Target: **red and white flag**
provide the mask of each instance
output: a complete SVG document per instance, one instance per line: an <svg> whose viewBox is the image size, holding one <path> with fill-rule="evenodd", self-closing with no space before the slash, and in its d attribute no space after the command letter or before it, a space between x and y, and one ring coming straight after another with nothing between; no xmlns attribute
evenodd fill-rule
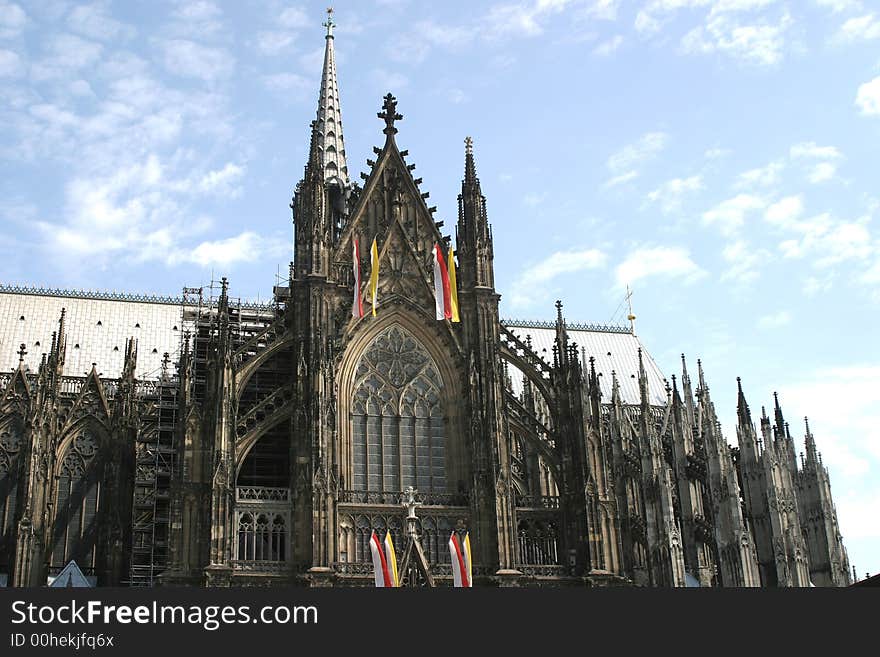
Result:
<svg viewBox="0 0 880 657"><path fill-rule="evenodd" d="M370 540L370 546L374 568L375 585L380 588L396 586L396 563L393 570L392 570L388 562L385 546L380 540L373 530Z"/></svg>
<svg viewBox="0 0 880 657"><path fill-rule="evenodd" d="M450 288L450 283L448 271L440 245L435 242L434 251L434 281L436 316L437 320L451 319L453 315Z"/></svg>
<svg viewBox="0 0 880 657"><path fill-rule="evenodd" d="M454 583L454 587L472 587L472 571L469 536L466 536L463 545L459 540L455 531L453 531L449 540L449 546L452 565L452 570Z"/></svg>
<svg viewBox="0 0 880 657"><path fill-rule="evenodd" d="M363 304L361 294L360 262L359 241L356 235L352 235L352 252L353 264L354 284L352 308L352 317L356 319L364 316Z"/></svg>

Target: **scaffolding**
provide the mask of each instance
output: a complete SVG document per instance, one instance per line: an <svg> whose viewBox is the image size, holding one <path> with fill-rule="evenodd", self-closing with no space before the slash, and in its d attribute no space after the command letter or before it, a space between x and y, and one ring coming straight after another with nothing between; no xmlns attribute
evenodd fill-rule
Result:
<svg viewBox="0 0 880 657"><path fill-rule="evenodd" d="M175 463L176 437L184 392L196 403L204 402L211 345L219 330L218 300L214 292L221 289L221 283L212 281L209 287L184 287L181 302L180 349L174 356L178 359L187 347L191 356L186 368L189 391L181 391L182 372L172 373L172 355L165 353L158 379L138 381L138 391L143 411L138 428L135 447L135 474L132 515L132 551L128 584L133 587L150 587L155 585L157 577L168 567L171 511L171 486ZM239 299L229 299L228 321L233 350L253 342L270 328L282 309L277 297L275 305L243 302ZM273 378L265 383L274 387L281 386L280 382Z"/></svg>
<svg viewBox="0 0 880 657"><path fill-rule="evenodd" d="M170 356L166 353L164 358L162 376L149 388L145 389L146 412L142 418L136 441L136 451L133 507L132 548L129 585L135 587L148 587L154 585L156 577L167 567L169 550L170 488L175 446L174 436L177 423L178 399L178 379L168 374Z"/></svg>

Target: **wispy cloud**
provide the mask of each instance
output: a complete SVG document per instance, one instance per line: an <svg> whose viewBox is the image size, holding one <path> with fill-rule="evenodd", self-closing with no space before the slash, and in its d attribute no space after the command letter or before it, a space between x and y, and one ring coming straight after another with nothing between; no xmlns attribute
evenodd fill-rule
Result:
<svg viewBox="0 0 880 657"><path fill-rule="evenodd" d="M624 39L622 35L615 35L615 36L602 42L594 48L593 53L600 56L609 56L618 50L623 43Z"/></svg>
<svg viewBox="0 0 880 657"><path fill-rule="evenodd" d="M674 246L647 246L633 249L617 267L615 271L615 279L618 289L653 277L676 278L685 283L693 282L705 276L707 272L693 261L687 248Z"/></svg>
<svg viewBox="0 0 880 657"><path fill-rule="evenodd" d="M786 310L781 310L777 312L762 316L757 320L756 324L757 328L764 330L770 330L780 328L791 323L792 317L790 312Z"/></svg>
<svg viewBox="0 0 880 657"><path fill-rule="evenodd" d="M609 157L606 164L609 171L613 174L611 179L604 184L607 188L635 179L639 174L638 170L641 165L657 156L666 146L668 142L668 135L664 132L657 131L644 134L637 141L627 145Z"/></svg>
<svg viewBox="0 0 880 657"><path fill-rule="evenodd" d="M880 38L880 21L875 14L871 13L862 16L850 18L843 23L832 39L835 42L848 44Z"/></svg>
<svg viewBox="0 0 880 657"><path fill-rule="evenodd" d="M832 180L836 176L839 165L843 158L843 154L834 146L820 146L813 142L802 142L791 146L790 155L792 159L802 162L807 168L807 178L809 182L816 184Z"/></svg>
<svg viewBox="0 0 880 657"><path fill-rule="evenodd" d="M736 234L743 226L747 217L752 214L765 208L767 203L763 198L755 195L744 193L723 201L711 209L703 213L702 219L705 224L716 227L723 235L730 236Z"/></svg>
<svg viewBox="0 0 880 657"><path fill-rule="evenodd" d="M880 77L877 77L861 85L858 89L855 103L861 114L867 116L880 116Z"/></svg>
<svg viewBox="0 0 880 657"><path fill-rule="evenodd" d="M726 245L722 251L722 257L728 267L722 272L720 280L729 281L738 285L747 285L755 281L760 275L760 267L771 258L770 252L763 248L754 246L741 238Z"/></svg>
<svg viewBox="0 0 880 657"><path fill-rule="evenodd" d="M235 57L225 49L206 46L194 41L179 39L167 40L162 45L165 68L171 73L179 76L197 78L207 81L212 81L230 76L235 68Z"/></svg>
<svg viewBox="0 0 880 657"><path fill-rule="evenodd" d="M514 308L522 309L530 307L549 294L548 284L554 279L562 275L603 268L607 261L607 254L597 248L555 252L541 261L525 269L517 278L511 296L511 303Z"/></svg>
<svg viewBox="0 0 880 657"><path fill-rule="evenodd" d="M5 39L12 39L18 37L24 30L28 23L28 19L27 15L20 5L0 0L0 38Z"/></svg>
<svg viewBox="0 0 880 657"><path fill-rule="evenodd" d="M683 198L688 195L704 189L701 175L696 175L685 178L675 178L667 181L647 195L647 202L658 204L664 214L668 214L680 210Z"/></svg>
<svg viewBox="0 0 880 657"><path fill-rule="evenodd" d="M776 186L780 182L781 174L785 167L785 163L780 160L776 160L771 162L764 166L751 169L739 174L734 185L735 189L751 190L757 188L771 188Z"/></svg>

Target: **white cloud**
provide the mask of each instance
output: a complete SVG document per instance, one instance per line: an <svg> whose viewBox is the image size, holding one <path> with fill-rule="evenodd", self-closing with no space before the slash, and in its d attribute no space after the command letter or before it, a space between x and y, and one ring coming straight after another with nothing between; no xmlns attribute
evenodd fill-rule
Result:
<svg viewBox="0 0 880 657"><path fill-rule="evenodd" d="M729 155L732 152L728 149L716 147L706 150L704 153L704 157L708 160L715 160L723 158Z"/></svg>
<svg viewBox="0 0 880 657"><path fill-rule="evenodd" d="M834 14L852 9L856 9L861 7L861 3L860 0L812 0L819 6L831 10Z"/></svg>
<svg viewBox="0 0 880 657"><path fill-rule="evenodd" d="M548 285L552 280L560 275L603 268L607 261L607 254L597 249L583 249L556 252L536 264L529 267L520 274L512 288L510 299L512 307L521 309L530 307L537 301L549 295Z"/></svg>
<svg viewBox="0 0 880 657"><path fill-rule="evenodd" d="M278 18L278 23L285 28L297 30L312 25L312 21L303 9L296 7L289 7L282 12Z"/></svg>
<svg viewBox="0 0 880 657"><path fill-rule="evenodd" d="M593 0L585 10L585 14L590 17L602 20L607 20L611 21L616 20L620 2L620 0Z"/></svg>
<svg viewBox="0 0 880 657"><path fill-rule="evenodd" d="M804 279L803 290L804 295L808 297L813 297L819 294L829 291L833 285L833 274L829 274L824 276L809 276Z"/></svg>
<svg viewBox="0 0 880 657"><path fill-rule="evenodd" d="M756 324L757 328L764 330L768 330L780 328L790 323L792 318L790 312L781 309L780 311L763 316L758 319Z"/></svg>
<svg viewBox="0 0 880 657"><path fill-rule="evenodd" d="M729 266L722 274L720 278L723 281L731 281L737 284L744 285L751 283L760 276L759 266L770 259L771 255L766 249L754 247L743 240L735 240L724 247L722 251L722 257Z"/></svg>
<svg viewBox="0 0 880 657"><path fill-rule="evenodd" d="M858 90L855 103L862 115L869 116L880 116L880 77L877 77L872 80L861 85Z"/></svg>
<svg viewBox="0 0 880 657"><path fill-rule="evenodd" d="M18 4L0 1L0 38L5 39L11 39L20 35L29 21L27 15L24 11Z"/></svg>
<svg viewBox="0 0 880 657"><path fill-rule="evenodd" d="M263 54L273 56L290 49L294 45L295 39L295 35L291 33L282 31L264 31L257 34L256 43L258 50Z"/></svg>
<svg viewBox="0 0 880 657"><path fill-rule="evenodd" d="M584 270L602 268L608 260L606 254L596 248L580 250L556 252L539 263L526 270L521 277L525 281L533 281L538 284L546 282L562 274L575 272Z"/></svg>
<svg viewBox="0 0 880 657"><path fill-rule="evenodd" d="M793 259L809 257L812 265L818 268L826 268L847 261L864 261L877 251L868 228L868 219L864 218L854 221L845 221L836 219L826 213L805 219L784 219L779 225L793 236L780 242L779 247L784 257Z"/></svg>
<svg viewBox="0 0 880 657"><path fill-rule="evenodd" d="M269 90L283 95L296 100L302 100L307 97L311 97L314 84L301 75L293 73L280 73L262 76L263 85Z"/></svg>
<svg viewBox="0 0 880 657"><path fill-rule="evenodd" d="M614 37L603 42L596 47L593 51L594 54L601 56L608 56L614 53L623 43L623 37L620 35L615 35Z"/></svg>
<svg viewBox="0 0 880 657"><path fill-rule="evenodd" d="M788 415L809 416L810 428L825 464L832 471L832 485L842 485L845 481L833 479L835 474L864 481L848 481L850 485L863 487L872 486L878 494L876 477L871 476L880 464L880 411L876 402L876 391L880 385L880 364L867 362L856 365L823 368L780 387L780 398ZM857 517L850 512L842 513L844 506L838 502L844 535L852 535L873 516L869 535L880 536L880 517L876 512Z"/></svg>
<svg viewBox="0 0 880 657"><path fill-rule="evenodd" d="M766 207L767 203L763 198L749 194L740 194L732 198L723 201L711 209L703 213L702 217L704 224L716 226L723 235L729 236L737 233L744 224L747 216Z"/></svg>
<svg viewBox="0 0 880 657"><path fill-rule="evenodd" d="M88 5L82 5L74 8L68 16L67 21L70 28L74 32L99 41L107 41L133 38L137 32L133 26L122 23L109 16L104 5L99 3Z"/></svg>
<svg viewBox="0 0 880 657"><path fill-rule="evenodd" d="M635 142L626 146L609 157L607 164L610 171L617 174L630 169L658 155L665 147L668 142L668 135L663 132L656 131L645 134Z"/></svg>
<svg viewBox="0 0 880 657"><path fill-rule="evenodd" d="M198 187L199 191L218 196L233 198L240 195L241 189L237 184L243 176L245 172L245 168L239 165L229 162L221 169L207 172L200 180Z"/></svg>
<svg viewBox="0 0 880 657"><path fill-rule="evenodd" d="M174 21L167 27L166 34L171 36L202 40L219 35L223 31L222 16L222 11L218 5L208 0L197 0L193 2L179 2L172 13Z"/></svg>
<svg viewBox="0 0 880 657"><path fill-rule="evenodd" d="M834 36L832 40L843 43L852 43L880 38L880 21L873 13L865 15L851 18L844 22Z"/></svg>
<svg viewBox="0 0 880 657"><path fill-rule="evenodd" d="M739 174L734 185L734 189L752 189L758 187L775 187L780 181L780 174L784 170L785 166L783 162L778 160L769 163L765 166L752 169Z"/></svg>
<svg viewBox="0 0 880 657"><path fill-rule="evenodd" d="M616 285L621 288L627 285L632 286L639 281L654 277L679 278L688 283L696 281L707 273L693 261L688 250L682 247L656 246L658 247L641 247L631 251L615 270Z"/></svg>
<svg viewBox="0 0 880 657"><path fill-rule="evenodd" d="M178 260L188 260L204 267L213 266L227 267L232 264L239 262L252 262L265 255L267 245L264 239L252 231L245 231L237 236L219 240L202 242L189 252L179 253L174 258Z"/></svg>
<svg viewBox="0 0 880 657"><path fill-rule="evenodd" d="M471 43L481 32L471 26L443 24L430 20L423 20L415 23L410 30L401 33L387 43L386 51L392 60L409 64L419 63L424 61L433 48L438 47L448 51L458 51Z"/></svg>
<svg viewBox="0 0 880 657"><path fill-rule="evenodd" d="M376 68L371 73L371 77L375 85L381 89L383 94L390 92L396 95L396 90L406 87L410 81L405 75L382 68Z"/></svg>
<svg viewBox="0 0 880 657"><path fill-rule="evenodd" d="M769 222L776 225L784 227L791 227L798 218L803 214L804 208L803 202L800 196L790 196L782 199L768 207L765 213L765 219Z"/></svg>
<svg viewBox="0 0 880 657"><path fill-rule="evenodd" d="M546 198L546 194L541 194L533 192L526 194L523 198L523 202L526 206L534 208L541 204L542 201Z"/></svg>
<svg viewBox="0 0 880 657"><path fill-rule="evenodd" d="M830 146L820 146L813 142L801 142L790 147L790 154L792 158L821 159L831 160L842 158L842 154L836 147Z"/></svg>
<svg viewBox="0 0 880 657"><path fill-rule="evenodd" d="M700 175L696 175L686 178L677 178L667 181L647 195L647 201L651 203L659 203L662 213L667 214L676 211L680 209L683 197L687 195L703 189L702 179Z"/></svg>
<svg viewBox="0 0 880 657"><path fill-rule="evenodd" d="M487 26L486 34L493 38L500 38L508 36L516 36L533 37L544 33L544 22L550 16L561 13L568 6L575 3L570 0L533 0L494 5L483 20L483 24Z"/></svg>
<svg viewBox="0 0 880 657"><path fill-rule="evenodd" d="M44 48L45 56L34 63L31 70L32 76L39 81L60 78L69 78L73 72L95 65L99 60L103 51L103 45L69 34L58 34L46 39Z"/></svg>
<svg viewBox="0 0 880 657"><path fill-rule="evenodd" d="M731 56L746 63L762 66L772 66L779 63L783 57L786 41L786 34L793 21L786 12L775 22L762 21L744 25L724 12L709 16L705 25L693 29L684 36L681 41L682 52L689 54L708 54L717 52Z"/></svg>
<svg viewBox="0 0 880 657"><path fill-rule="evenodd" d="M228 77L233 71L235 64L235 59L231 54L220 48L215 48L202 45L193 41L181 39L173 39L163 43L164 63L167 70L175 75L198 78L207 81L211 81Z"/></svg>
<svg viewBox="0 0 880 657"><path fill-rule="evenodd" d="M630 182L637 178L640 174L636 171L632 170L613 177L604 183L604 187L609 188Z"/></svg>
<svg viewBox="0 0 880 657"><path fill-rule="evenodd" d="M0 50L0 77L18 77L23 74L24 68L21 60L18 54L9 50Z"/></svg>

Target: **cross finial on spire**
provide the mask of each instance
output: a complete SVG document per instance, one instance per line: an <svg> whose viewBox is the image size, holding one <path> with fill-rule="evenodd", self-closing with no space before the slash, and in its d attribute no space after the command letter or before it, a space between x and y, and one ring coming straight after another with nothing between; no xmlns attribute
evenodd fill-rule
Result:
<svg viewBox="0 0 880 657"><path fill-rule="evenodd" d="M326 22L321 25L327 28L327 32L326 37L333 38L332 29L335 25L332 18L334 11L332 7L328 7L326 10L328 17Z"/></svg>
<svg viewBox="0 0 880 657"><path fill-rule="evenodd" d="M626 287L626 299L628 306L628 314L627 318L630 323L631 334L635 335L635 331L634 324L636 317L633 313L632 305L631 301L632 297L632 292L628 285Z"/></svg>
<svg viewBox="0 0 880 657"><path fill-rule="evenodd" d="M399 131L394 126L394 122L403 118L397 111L397 102L395 97L390 92L384 96L383 111L376 115L385 121L386 127L383 132L390 137L391 137Z"/></svg>
<svg viewBox="0 0 880 657"><path fill-rule="evenodd" d="M28 352L24 349L26 349L26 345L22 342L18 351L19 359L19 363L22 363L24 361L24 357Z"/></svg>
<svg viewBox="0 0 880 657"><path fill-rule="evenodd" d="M466 154L472 155L473 153L473 140L470 136L466 136L465 140L464 141L466 148Z"/></svg>

